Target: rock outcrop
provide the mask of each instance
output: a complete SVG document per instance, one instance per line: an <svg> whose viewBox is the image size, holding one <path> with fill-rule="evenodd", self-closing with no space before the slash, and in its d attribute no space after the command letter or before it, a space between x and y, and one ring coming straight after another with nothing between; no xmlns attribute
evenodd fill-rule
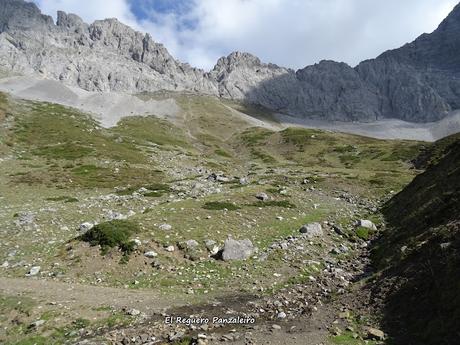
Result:
<svg viewBox="0 0 460 345"><path fill-rule="evenodd" d="M155 42L151 36L136 31L114 19L100 20L88 25L75 15L58 12L56 25L51 17L42 15L36 5L20 0L0 0L0 68L24 74L38 74L43 77L56 80L91 91L118 91L131 93L164 90L187 91L240 100L261 105L274 111L305 118L345 121L362 121L369 122L384 118L394 118L415 122L428 122L442 119L452 110L460 109L460 4L455 8L433 33L422 35L413 42L398 49L387 51L375 59L365 61L353 68L344 63L325 61L296 71L271 64L262 63L259 58L247 53L236 52L221 58L210 72L195 68L174 59L163 45Z"/></svg>

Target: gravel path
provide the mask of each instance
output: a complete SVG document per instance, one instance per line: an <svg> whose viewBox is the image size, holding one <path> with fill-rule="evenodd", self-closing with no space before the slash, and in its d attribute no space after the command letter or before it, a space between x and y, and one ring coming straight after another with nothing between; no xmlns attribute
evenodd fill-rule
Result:
<svg viewBox="0 0 460 345"><path fill-rule="evenodd" d="M0 277L0 294L12 296L19 295L25 295L44 302L60 304L73 308L87 307L89 308L110 306L116 309L120 309L124 307L134 308L149 314L159 312L163 309L175 306L180 306L186 304L186 302L177 298L173 299L163 296L157 292L145 290L137 290L66 283L28 278L10 278Z"/></svg>

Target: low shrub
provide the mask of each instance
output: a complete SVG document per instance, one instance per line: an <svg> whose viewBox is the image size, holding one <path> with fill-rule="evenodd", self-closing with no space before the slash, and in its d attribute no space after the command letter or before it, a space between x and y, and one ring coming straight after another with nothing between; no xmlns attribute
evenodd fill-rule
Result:
<svg viewBox="0 0 460 345"><path fill-rule="evenodd" d="M208 202L203 205L204 210L205 209L210 210L225 210L223 209L232 210L236 210L240 209L240 207L232 203L228 202Z"/></svg>
<svg viewBox="0 0 460 345"><path fill-rule="evenodd" d="M95 225L92 229L88 230L85 234L81 235L79 239L88 243L93 246L100 245L102 254L106 254L110 248L118 247L125 255L129 255L134 249L134 243L130 239L131 236L139 231L139 226L135 222L124 220L113 220Z"/></svg>

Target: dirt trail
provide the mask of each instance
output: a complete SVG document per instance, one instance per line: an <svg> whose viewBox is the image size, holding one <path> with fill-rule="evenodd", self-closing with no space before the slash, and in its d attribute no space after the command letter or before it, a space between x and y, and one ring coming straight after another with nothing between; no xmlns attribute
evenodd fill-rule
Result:
<svg viewBox="0 0 460 345"><path fill-rule="evenodd" d="M8 296L24 295L43 302L61 304L72 309L89 307L87 308L110 306L117 309L125 307L134 308L149 314L161 311L163 309L187 304L187 302L178 298L172 299L164 296L158 292L145 290L135 290L119 288L94 286L78 284L74 284L28 278L10 278L0 277L0 293Z"/></svg>

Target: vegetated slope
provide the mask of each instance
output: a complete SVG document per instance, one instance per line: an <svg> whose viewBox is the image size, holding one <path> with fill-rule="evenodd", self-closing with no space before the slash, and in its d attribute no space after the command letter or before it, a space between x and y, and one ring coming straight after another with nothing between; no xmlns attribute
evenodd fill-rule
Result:
<svg viewBox="0 0 460 345"><path fill-rule="evenodd" d="M308 276L325 274L326 257L331 256L338 266L359 249L358 238L368 237L356 232L353 223L376 209L378 199L400 189L412 179L416 172L408 164L426 143L382 140L325 131L290 128L280 131L257 127L240 113L253 114L260 118L267 117L264 110L230 102L224 104L214 97L182 95L176 98L182 112L175 124L151 116L126 118L115 127L103 128L87 114L55 104L17 100L0 94L0 193L6 202L0 203L0 280L5 277L26 278L30 268L41 266L36 278L64 282L151 290L164 294L165 298L192 301L237 293L276 293L282 288L302 284L302 299L307 296L310 307L319 294L309 288L319 286ZM85 318L86 329L100 328L100 322L111 323L106 329L122 326L132 318L124 312L113 315L111 307L95 320L88 304L83 302L63 316L46 318L46 327L30 332L27 327L46 311L39 309L29 315L20 314L22 325L7 334L0 334L0 342L37 341L37 336L48 338L41 343L60 342L64 333L44 334L51 328L74 329ZM236 239L248 239L267 257L262 260L251 258L243 262L222 262L210 256L207 240L222 248L229 234ZM298 234L301 225L324 221L324 235L315 243L306 238L304 247L293 243L287 250L278 244ZM352 241L346 241L330 224L337 225ZM86 237L79 237L86 227L98 223ZM14 309L5 323L18 323ZM326 282L345 284L341 276L335 276ZM47 310L63 309L59 304L43 304ZM264 192L271 199L264 202L255 197ZM306 266L305 259L320 263ZM153 251L158 255L152 258L144 255ZM356 272L347 263L346 271ZM145 297L145 305L155 303ZM294 309L299 304L288 302ZM102 245L102 250L92 244Z"/></svg>
<svg viewBox="0 0 460 345"><path fill-rule="evenodd" d="M445 141L434 145L432 151L442 158L413 180L406 188L387 203L384 210L389 226L373 253L374 263L385 270L376 289L377 296L384 296L384 323L388 332L395 344L458 344L460 325L460 296L458 292L460 287L460 142L458 138L449 145L445 146ZM436 147L444 147L442 154Z"/></svg>

